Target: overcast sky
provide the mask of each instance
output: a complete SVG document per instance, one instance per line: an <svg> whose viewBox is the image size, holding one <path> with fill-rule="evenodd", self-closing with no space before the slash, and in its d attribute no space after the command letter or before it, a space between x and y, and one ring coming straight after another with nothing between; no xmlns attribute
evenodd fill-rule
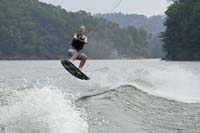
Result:
<svg viewBox="0 0 200 133"><path fill-rule="evenodd" d="M133 13L142 14L148 16L156 15L160 14L164 14L165 11L170 4L167 0L122 0L121 4L113 11L116 12L121 12L127 14L135 14ZM56 5L60 5L68 11L75 11L84 10L88 12L95 13L107 13L111 12L112 8L121 0L39 0L46 3L50 3Z"/></svg>

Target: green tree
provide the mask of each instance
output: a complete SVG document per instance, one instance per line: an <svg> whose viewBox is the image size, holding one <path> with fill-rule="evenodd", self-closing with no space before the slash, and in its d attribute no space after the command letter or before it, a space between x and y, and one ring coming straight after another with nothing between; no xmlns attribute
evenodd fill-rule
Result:
<svg viewBox="0 0 200 133"><path fill-rule="evenodd" d="M162 38L163 36L164 45L163 47L166 52L166 56L165 59L170 60L200 60L200 46L199 48L200 40L200 11L200 1L198 0L174 0L174 2L169 8L166 12L167 17L166 20L165 24L167 27L166 31L163 33Z"/></svg>

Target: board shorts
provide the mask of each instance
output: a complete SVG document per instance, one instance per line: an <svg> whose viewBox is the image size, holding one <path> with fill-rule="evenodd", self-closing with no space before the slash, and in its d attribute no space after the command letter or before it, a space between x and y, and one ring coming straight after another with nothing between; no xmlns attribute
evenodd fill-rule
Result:
<svg viewBox="0 0 200 133"><path fill-rule="evenodd" d="M78 56L77 59L80 60L81 60L81 56L84 55L86 55L80 51L78 51L72 48L71 48L67 51L67 55L71 58L73 55L74 51L77 51L78 52Z"/></svg>

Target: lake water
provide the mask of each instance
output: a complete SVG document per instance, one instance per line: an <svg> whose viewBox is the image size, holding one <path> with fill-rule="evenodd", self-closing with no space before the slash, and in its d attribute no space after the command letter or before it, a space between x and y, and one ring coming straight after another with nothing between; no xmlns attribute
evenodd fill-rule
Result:
<svg viewBox="0 0 200 133"><path fill-rule="evenodd" d="M200 62L168 62L157 60L89 60L86 65L84 71L91 79L90 81L80 81L69 74L62 66L59 61L0 61L0 133L200 133ZM78 66L78 61L74 63Z"/></svg>

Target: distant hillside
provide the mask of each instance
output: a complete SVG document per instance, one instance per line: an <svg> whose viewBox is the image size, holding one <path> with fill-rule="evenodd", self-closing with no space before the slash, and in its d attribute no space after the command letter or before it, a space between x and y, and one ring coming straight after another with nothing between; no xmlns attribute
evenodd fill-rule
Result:
<svg viewBox="0 0 200 133"><path fill-rule="evenodd" d="M148 32L142 28L138 29L133 26L122 28L117 24L101 18L94 18L91 14L81 11L75 13L71 12L67 12L59 6L55 6L48 4L42 3L37 0L1 0L0 5L0 59L57 59L65 57L67 48L70 47L71 38L74 33L78 32L80 25L85 25L87 29L87 33L93 33L89 35L89 45L85 47L85 51L88 55L89 58L109 58L132 57L149 57L150 52L147 45L147 41L149 36Z"/></svg>
<svg viewBox="0 0 200 133"><path fill-rule="evenodd" d="M160 15L157 16L147 17L143 15L139 15L135 14L128 15L120 13L112 13L110 14L96 14L95 17L99 18L103 18L113 22L117 23L122 27L134 26L134 27L138 28L138 29L142 27L143 28L149 32L150 35L151 33L151 38L149 38L148 43L148 48L150 51L150 56L154 58L161 58L165 55L162 49L163 43L161 40L160 36L159 38L161 32L164 32L166 28L165 29L164 22L164 16Z"/></svg>
<svg viewBox="0 0 200 133"><path fill-rule="evenodd" d="M137 28L143 27L145 29L149 32L155 34L162 32L165 30L164 21L164 16L161 15L149 17L149 18L143 15L131 14L130 15L119 13L112 13L110 14L96 14L95 17L102 18L118 23L121 27L133 26Z"/></svg>

